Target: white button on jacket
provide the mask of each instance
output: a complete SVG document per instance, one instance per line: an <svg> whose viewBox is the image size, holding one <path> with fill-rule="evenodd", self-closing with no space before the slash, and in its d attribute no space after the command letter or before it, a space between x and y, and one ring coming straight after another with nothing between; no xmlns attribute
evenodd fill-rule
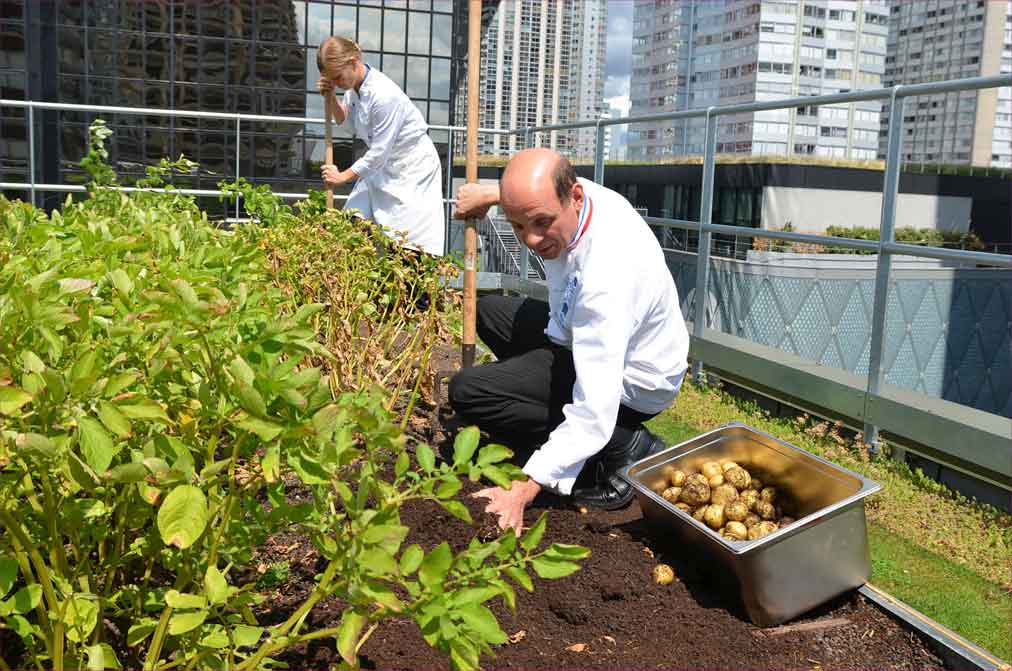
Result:
<svg viewBox="0 0 1012 671"><path fill-rule="evenodd" d="M669 406L677 395L686 370L689 339L674 283L659 243L643 219L620 194L581 178L586 198L575 239L557 259L544 261L549 285L550 320L545 332L552 341L572 350L576 373L572 402L563 407L564 421L551 433L547 442L529 458L522 470L535 481L562 494L569 494L586 460L604 448L614 429L620 404L645 413L657 413Z"/></svg>
<svg viewBox="0 0 1012 671"><path fill-rule="evenodd" d="M428 127L419 110L396 84L381 72L367 66L367 74L358 92L351 90L345 92L343 101L348 114L345 124L367 145L368 151L350 167L359 176L345 206L359 210L363 216L374 221L390 233L403 232L407 233L407 246L436 255L443 255L445 231L445 211L443 207L441 169L438 154L427 132Z"/></svg>

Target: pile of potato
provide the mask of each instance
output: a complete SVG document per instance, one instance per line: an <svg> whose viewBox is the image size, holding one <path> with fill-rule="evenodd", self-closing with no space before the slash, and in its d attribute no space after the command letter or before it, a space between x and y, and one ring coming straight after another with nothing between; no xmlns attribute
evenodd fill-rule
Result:
<svg viewBox="0 0 1012 671"><path fill-rule="evenodd" d="M794 518L784 515L783 510L793 508L787 496L775 486L762 480L757 474L730 460L704 462L699 473L687 473L668 464L663 471L664 478L654 486L654 491L680 509L732 541L756 540L794 522Z"/></svg>

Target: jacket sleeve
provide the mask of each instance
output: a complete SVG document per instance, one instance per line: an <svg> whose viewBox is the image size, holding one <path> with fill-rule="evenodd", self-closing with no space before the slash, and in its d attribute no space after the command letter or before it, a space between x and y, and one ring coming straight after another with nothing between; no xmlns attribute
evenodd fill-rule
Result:
<svg viewBox="0 0 1012 671"><path fill-rule="evenodd" d="M628 272L599 275L595 278L608 277L609 285L581 291L573 307L572 323L573 353L576 376L573 392L573 402L563 408L564 420L550 435L548 441L529 458L522 471L541 485L565 495L569 494L586 460L601 451L613 433L621 400L625 360L630 338L635 328L634 317L633 273Z"/></svg>
<svg viewBox="0 0 1012 671"><path fill-rule="evenodd" d="M368 176L380 169L387 161L392 148L401 131L407 116L404 105L413 105L407 98L399 99L393 96L379 98L373 102L369 114L369 129L360 129L367 133L371 133L371 139L368 151L350 167L360 178Z"/></svg>

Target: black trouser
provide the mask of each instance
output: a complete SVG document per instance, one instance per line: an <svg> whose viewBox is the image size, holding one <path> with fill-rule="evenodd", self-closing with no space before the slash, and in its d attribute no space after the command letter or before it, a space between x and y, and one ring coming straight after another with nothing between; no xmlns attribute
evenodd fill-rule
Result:
<svg viewBox="0 0 1012 671"><path fill-rule="evenodd" d="M476 424L497 440L519 451L534 449L546 441L548 436L564 419L563 406L571 402L576 375L571 351L550 341L544 333L550 315L547 302L487 294L479 299L477 307L477 333L484 343L491 348L499 361L459 371L449 383L449 399L455 411L467 422ZM615 429L605 449L627 445L643 423L656 415L640 412L622 405L619 410Z"/></svg>

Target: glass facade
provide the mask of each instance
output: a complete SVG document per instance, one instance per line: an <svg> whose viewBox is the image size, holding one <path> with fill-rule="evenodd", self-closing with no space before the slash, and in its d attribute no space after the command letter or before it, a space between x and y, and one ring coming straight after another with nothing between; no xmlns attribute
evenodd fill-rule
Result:
<svg viewBox="0 0 1012 671"><path fill-rule="evenodd" d="M451 84L465 54L455 48L455 0L47 0L0 0L0 84L5 98L166 109L232 112L299 117L323 117L323 102L315 87L319 75L315 58L320 41L332 34L355 38L363 49L365 62L385 72L404 89L432 125L451 124L454 96ZM235 177L236 133L233 121L177 118L165 116L36 111L36 179L40 182L81 182L83 175L76 165L85 151L88 123L101 115L115 131L109 152L121 176L142 176L145 166L181 153L200 164L200 173L175 181L179 185L212 190L221 179ZM239 150L241 176L284 192L300 192L320 186L318 165L324 157L323 125L247 122L242 125ZM27 181L27 131L23 109L0 109L0 170L3 181ZM335 128L335 161L345 168L366 148ZM446 155L446 132L432 133L441 155ZM60 194L45 194L49 206L63 199ZM224 211L215 199L203 204Z"/></svg>

